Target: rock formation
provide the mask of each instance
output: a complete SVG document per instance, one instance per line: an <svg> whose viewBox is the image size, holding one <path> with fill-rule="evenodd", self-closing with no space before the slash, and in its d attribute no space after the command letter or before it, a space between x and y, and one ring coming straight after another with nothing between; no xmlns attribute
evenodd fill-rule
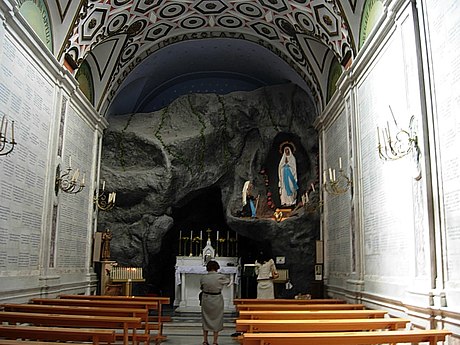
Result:
<svg viewBox="0 0 460 345"><path fill-rule="evenodd" d="M319 212L306 212L302 206L290 218L278 223L272 217L274 209L267 204L267 192L271 192L274 204L279 203L277 187L278 180L279 144L287 139L295 144L299 187L299 196L310 188L312 183L318 182L317 169L318 139L312 124L315 117L315 110L309 96L295 84L268 87L249 92L235 92L227 95L195 94L180 97L164 109L151 113L140 113L112 116L103 140L101 178L106 181L107 188L117 191L116 207L108 212L98 212L98 229L111 229L113 236L111 244L112 257L121 265L144 267L148 283L156 289L170 293L171 288L161 286L174 284L174 262L177 245L170 243L178 240L176 223L184 224L184 220L175 219L175 210L185 207L211 189L219 191L223 223L241 237L256 244L268 243L273 255L286 257L285 267L289 269L293 290L280 292L286 296L300 293L309 293L313 289L315 256L315 243L319 238ZM260 196L257 220L238 217L238 212L241 208L241 191L245 180L254 180L255 190ZM206 208L194 204L195 216L204 219L211 216ZM260 172L265 168L265 176Z"/></svg>

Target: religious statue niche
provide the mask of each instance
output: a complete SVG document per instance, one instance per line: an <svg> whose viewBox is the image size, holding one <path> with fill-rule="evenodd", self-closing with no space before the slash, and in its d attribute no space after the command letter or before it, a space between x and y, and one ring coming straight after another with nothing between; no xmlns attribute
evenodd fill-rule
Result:
<svg viewBox="0 0 460 345"><path fill-rule="evenodd" d="M316 186L318 180L315 161L317 155L317 151L306 151L300 138L294 134L286 133L280 133L274 140L264 163L259 172L265 186L265 194L260 197L257 210L258 218L268 218L280 222L299 213L310 213L310 207L307 212L306 204L310 205L306 199L308 197L316 198L318 190Z"/></svg>

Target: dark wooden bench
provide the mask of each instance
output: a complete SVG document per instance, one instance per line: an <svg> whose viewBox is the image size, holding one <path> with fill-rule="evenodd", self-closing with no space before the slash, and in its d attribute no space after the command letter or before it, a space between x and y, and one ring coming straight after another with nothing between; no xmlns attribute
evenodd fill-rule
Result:
<svg viewBox="0 0 460 345"><path fill-rule="evenodd" d="M410 321L409 319L395 318L376 318L372 319L336 319L314 320L236 320L236 331L245 333L268 332L315 332L324 331L328 332L335 331L353 331L386 329L391 330L404 329Z"/></svg>
<svg viewBox="0 0 460 345"><path fill-rule="evenodd" d="M452 333L445 330L408 330L404 331L374 331L352 332L331 332L297 333L247 333L243 334L243 345L350 345L373 344L386 344L413 343L427 342L431 345L435 345L440 341L444 341L446 337Z"/></svg>
<svg viewBox="0 0 460 345"><path fill-rule="evenodd" d="M248 310L285 310L362 310L366 307L362 304L242 304L240 305L236 305L237 311Z"/></svg>
<svg viewBox="0 0 460 345"><path fill-rule="evenodd" d="M290 310L286 311L282 311L278 310L274 311L239 311L239 319L269 320L298 319L338 319L361 318L383 318L388 312L384 310L330 310L326 311L322 310L314 311L294 311Z"/></svg>
<svg viewBox="0 0 460 345"><path fill-rule="evenodd" d="M337 299L258 299L241 298L233 300L234 305L249 304L340 304L347 303L343 300Z"/></svg>
<svg viewBox="0 0 460 345"><path fill-rule="evenodd" d="M41 313L10 312L4 311L0 313L0 322L4 322L12 324L27 324L39 326L56 326L86 328L123 329L123 344L128 345L129 339L131 334L133 345L136 345L139 340L137 337L136 330L142 327L141 319L136 317L125 317L103 316L79 315L49 314ZM149 341L144 335L143 340L147 342Z"/></svg>
<svg viewBox="0 0 460 345"><path fill-rule="evenodd" d="M89 329L82 329L58 327L47 327L16 325L0 325L0 337L15 339L40 340L53 341L72 341L91 342L95 345L102 343L110 344L115 342L115 330ZM1 338L0 343L1 344L3 340Z"/></svg>

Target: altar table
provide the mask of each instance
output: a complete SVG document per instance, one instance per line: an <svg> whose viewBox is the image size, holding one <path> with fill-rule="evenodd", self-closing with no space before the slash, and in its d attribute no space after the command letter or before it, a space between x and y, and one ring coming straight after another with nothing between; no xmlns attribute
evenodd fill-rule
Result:
<svg viewBox="0 0 460 345"><path fill-rule="evenodd" d="M206 268L203 264L202 257L194 257L178 256L176 260L175 280L176 284L174 306L177 306L176 312L198 312L202 309L199 304L200 280L201 276L207 273ZM229 275L232 284L229 287L225 286L222 291L224 302L224 312L234 312L235 308L233 300L239 297L239 287L240 271L237 257L216 257L214 260L218 262L220 266L219 273Z"/></svg>

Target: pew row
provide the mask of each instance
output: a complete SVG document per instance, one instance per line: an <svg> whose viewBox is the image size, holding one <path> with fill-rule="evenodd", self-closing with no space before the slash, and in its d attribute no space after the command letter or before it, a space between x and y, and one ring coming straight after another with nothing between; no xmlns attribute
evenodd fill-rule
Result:
<svg viewBox="0 0 460 345"><path fill-rule="evenodd" d="M245 333L268 332L313 332L350 331L373 330L381 330L386 329L390 330L405 329L410 320L401 318L376 318L372 319L336 319L314 320L236 320L236 331Z"/></svg>
<svg viewBox="0 0 460 345"><path fill-rule="evenodd" d="M387 314L387 310L328 310L326 311L322 310L304 311L306 310L294 311L290 310L284 311L280 310L270 311L271 310L258 311L244 310L239 312L239 319L270 320L305 319L347 319L366 318L364 319L373 318L382 318Z"/></svg>
<svg viewBox="0 0 460 345"><path fill-rule="evenodd" d="M34 298L29 301L34 304L55 305L80 306L95 307L112 308L137 308L153 310L157 310L158 306L158 302L152 301L140 301L136 300L130 301L104 300L75 299L69 299L47 298Z"/></svg>
<svg viewBox="0 0 460 345"><path fill-rule="evenodd" d="M238 298L233 301L234 305L249 304L342 304L347 303L343 300L337 299L262 299L242 298Z"/></svg>
<svg viewBox="0 0 460 345"><path fill-rule="evenodd" d="M56 342L50 341L51 342L45 341L25 340L4 339L0 339L0 345L57 345ZM80 343L72 342L71 345L88 345L88 343Z"/></svg>
<svg viewBox="0 0 460 345"><path fill-rule="evenodd" d="M52 341L70 341L91 342L95 345L102 343L110 344L115 342L115 330L89 329L82 329L58 327L50 327L14 325L0 325L0 337L15 339L39 340ZM0 339L0 344L4 344L4 339Z"/></svg>
<svg viewBox="0 0 460 345"><path fill-rule="evenodd" d="M444 330L408 330L402 331L373 331L351 332L325 332L303 333L245 333L242 337L242 345L337 345L386 344L413 343L427 342L431 345L435 345L441 341L445 341L446 336L451 335L451 332Z"/></svg>
<svg viewBox="0 0 460 345"><path fill-rule="evenodd" d="M366 307L362 304L242 304L240 305L236 305L236 309L239 311L246 310L274 310L272 311L279 310L362 310Z"/></svg>
<svg viewBox="0 0 460 345"><path fill-rule="evenodd" d="M171 320L170 317L166 318L163 314L163 305L169 305L171 302L170 297L156 296L120 296L98 295L86 295L66 294L62 294L58 296L61 299L73 299L96 300L126 301L154 302L158 303L156 312L158 316L154 317L150 317L150 320L156 322L158 330L158 336L164 340L166 338L162 332L162 326L163 322Z"/></svg>
<svg viewBox="0 0 460 345"><path fill-rule="evenodd" d="M35 313L13 312L2 311L0 314L0 322L4 322L12 324L28 324L40 326L52 326L57 327L61 326L66 327L91 328L116 329L123 329L123 344L128 345L130 336L131 335L133 345L136 345L139 340L137 337L136 330L142 327L141 319L136 317L124 317L102 316L74 315ZM144 336L141 338L147 343L150 341Z"/></svg>
<svg viewBox="0 0 460 345"><path fill-rule="evenodd" d="M83 306L50 305L34 304L4 304L0 307L5 311L13 312L34 313L56 314L69 315L78 315L101 316L130 317L139 317L142 322L144 330L144 336L140 334L137 335L138 340L144 341L150 338L149 314L148 309L120 308L89 307ZM155 336L155 341L159 341L161 337Z"/></svg>

